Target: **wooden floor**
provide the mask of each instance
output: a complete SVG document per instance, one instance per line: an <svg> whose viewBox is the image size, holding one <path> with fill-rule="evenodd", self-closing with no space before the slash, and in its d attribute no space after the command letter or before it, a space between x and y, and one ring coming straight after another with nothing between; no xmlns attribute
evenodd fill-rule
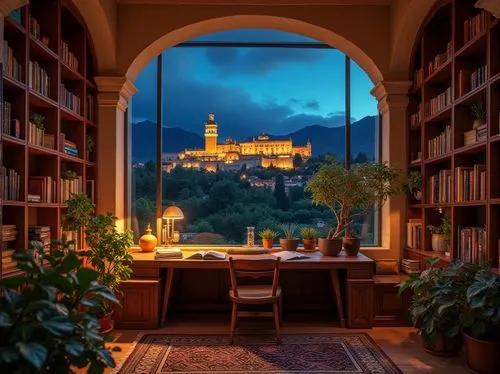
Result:
<svg viewBox="0 0 500 374"><path fill-rule="evenodd" d="M404 373L440 373L453 372L453 374L472 373L466 366L462 357L452 358L442 358L430 355L422 350L420 339L413 328L406 327L398 328L376 328L368 330L353 330L336 327L336 324L314 317L310 321L286 319L282 329L282 334L357 332L367 332ZM189 334L225 334L229 332L229 317L206 315L190 315L177 317L171 322L168 327L157 330L115 330L116 341L112 344L122 348L121 352L113 353L118 363L129 351L138 333ZM249 321L241 321L238 331L242 333L265 333L274 331L265 329L273 325L264 321Z"/></svg>

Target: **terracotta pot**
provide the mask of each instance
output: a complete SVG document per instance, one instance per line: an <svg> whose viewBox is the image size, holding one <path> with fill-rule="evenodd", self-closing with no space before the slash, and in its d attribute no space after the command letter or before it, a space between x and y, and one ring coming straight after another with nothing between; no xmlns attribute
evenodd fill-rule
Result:
<svg viewBox="0 0 500 374"><path fill-rule="evenodd" d="M463 334L467 364L470 368L480 374L489 374L498 373L500 365L500 341L496 342L488 342L479 340L470 336L464 331Z"/></svg>
<svg viewBox="0 0 500 374"><path fill-rule="evenodd" d="M303 239L303 242L304 250L311 251L317 250L316 249L316 239Z"/></svg>
<svg viewBox="0 0 500 374"><path fill-rule="evenodd" d="M360 240L359 238L351 237L344 237L343 240L343 246L345 251L348 256L357 256L360 249Z"/></svg>
<svg viewBox="0 0 500 374"><path fill-rule="evenodd" d="M280 239L280 245L283 250L294 251L296 251L299 243L299 240L297 239Z"/></svg>
<svg viewBox="0 0 500 374"><path fill-rule="evenodd" d="M484 121L480 119L477 119L473 121L473 128L474 130L478 128L482 125Z"/></svg>
<svg viewBox="0 0 500 374"><path fill-rule="evenodd" d="M339 238L335 239L320 238L318 242L318 246L319 250L323 255L328 256L336 256L341 252L342 248L342 239Z"/></svg>
<svg viewBox="0 0 500 374"><path fill-rule="evenodd" d="M434 346L434 347L427 345L423 340L423 350L433 355L445 357L457 355L461 345L461 340L460 336L452 337L446 337L443 333L438 333Z"/></svg>
<svg viewBox="0 0 500 374"><path fill-rule="evenodd" d="M273 239L262 239L263 248L270 249L272 249L273 245Z"/></svg>
<svg viewBox="0 0 500 374"><path fill-rule="evenodd" d="M99 319L100 327L100 334L103 335L110 333L113 329L114 327L114 322L112 319L113 310L112 312L107 313L101 318Z"/></svg>
<svg viewBox="0 0 500 374"><path fill-rule="evenodd" d="M432 234L431 237L431 244L432 250L436 251L437 252L446 252L448 248L448 241L445 235L441 234Z"/></svg>

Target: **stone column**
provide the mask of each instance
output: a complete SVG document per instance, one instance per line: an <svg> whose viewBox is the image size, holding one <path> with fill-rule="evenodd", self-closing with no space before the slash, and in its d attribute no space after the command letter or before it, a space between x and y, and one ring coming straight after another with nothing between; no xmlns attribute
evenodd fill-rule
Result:
<svg viewBox="0 0 500 374"><path fill-rule="evenodd" d="M409 81L382 81L375 86L371 93L378 99L378 108L382 118L380 123L381 129L381 137L380 141L381 153L381 160L401 169L406 174L408 162L407 157L408 152L407 147L407 112L408 98L407 94L412 83ZM382 208L382 230L381 237L382 247L390 250L384 254L385 258L389 258L400 259L405 243L406 231L406 197L402 195L391 197Z"/></svg>
<svg viewBox="0 0 500 374"><path fill-rule="evenodd" d="M94 78L98 88L98 107L97 172L97 213L111 212L118 217L117 227L124 230L127 213L125 209L126 205L125 187L127 182L125 178L126 162L125 156L126 152L125 135L125 112L128 106L128 99L136 92L136 88L130 80L122 76L102 76Z"/></svg>

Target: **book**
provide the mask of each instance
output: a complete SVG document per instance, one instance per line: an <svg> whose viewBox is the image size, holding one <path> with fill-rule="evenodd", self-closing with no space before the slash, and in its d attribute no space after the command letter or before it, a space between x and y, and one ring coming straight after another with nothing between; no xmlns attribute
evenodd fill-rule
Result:
<svg viewBox="0 0 500 374"><path fill-rule="evenodd" d="M155 260L156 259L179 259L183 257L182 252L180 248L170 248L158 247L160 248L156 248Z"/></svg>
<svg viewBox="0 0 500 374"><path fill-rule="evenodd" d="M224 253L212 250L208 250L210 251L199 251L186 258L187 259L194 259L213 260L223 260L226 258L226 254Z"/></svg>
<svg viewBox="0 0 500 374"><path fill-rule="evenodd" d="M309 256L298 252L292 251L279 251L281 252L272 253L272 255L276 257L280 257L282 261L288 261L304 259L308 259L311 257Z"/></svg>

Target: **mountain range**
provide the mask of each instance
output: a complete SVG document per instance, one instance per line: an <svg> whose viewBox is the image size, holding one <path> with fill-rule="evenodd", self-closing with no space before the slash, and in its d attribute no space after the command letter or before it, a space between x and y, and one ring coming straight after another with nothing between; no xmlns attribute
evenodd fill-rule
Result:
<svg viewBox="0 0 500 374"><path fill-rule="evenodd" d="M313 157L330 152L343 158L345 151L345 126L333 127L328 127L312 124L289 134L279 135L269 135L271 139L276 138L292 138L294 145L304 145L309 140L311 141ZM156 123L149 121L143 121L132 125L132 148L133 162L144 162L155 159ZM375 151L376 125L377 116L367 116L351 124L351 152L354 157L360 152L365 153L369 159L373 157ZM202 149L204 145L204 138L197 134L178 127L163 127L163 152L177 153L187 149Z"/></svg>

